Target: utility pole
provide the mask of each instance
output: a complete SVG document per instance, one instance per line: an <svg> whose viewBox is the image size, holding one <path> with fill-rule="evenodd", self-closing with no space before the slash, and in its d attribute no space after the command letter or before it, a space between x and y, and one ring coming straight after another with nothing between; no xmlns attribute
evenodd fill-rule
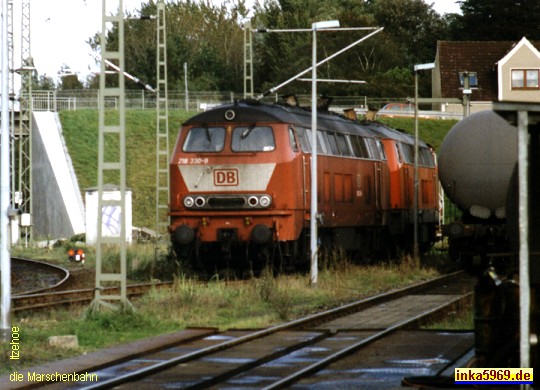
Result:
<svg viewBox="0 0 540 390"><path fill-rule="evenodd" d="M464 70L463 75L463 118L468 117L470 114L470 104L471 96L472 92L470 79L471 77L471 73Z"/></svg>

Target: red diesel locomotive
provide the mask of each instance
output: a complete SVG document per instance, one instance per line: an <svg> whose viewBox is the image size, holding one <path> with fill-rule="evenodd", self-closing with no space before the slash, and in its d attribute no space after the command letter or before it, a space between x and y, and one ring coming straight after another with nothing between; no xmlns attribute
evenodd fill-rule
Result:
<svg viewBox="0 0 540 390"><path fill-rule="evenodd" d="M284 104L268 104L257 101L242 101L221 106L194 116L183 124L170 163L170 235L176 254L197 269L211 272L225 268L259 270L272 259L274 267L308 265L310 213L311 113L305 109ZM360 258L370 258L382 254L387 255L397 248L410 249L413 239L414 138L376 122L362 122L326 111L318 115L318 229L322 248L327 250L337 246L353 253ZM419 193L419 242L428 248L434 241L439 212L436 166L432 152L425 143L420 142Z"/></svg>

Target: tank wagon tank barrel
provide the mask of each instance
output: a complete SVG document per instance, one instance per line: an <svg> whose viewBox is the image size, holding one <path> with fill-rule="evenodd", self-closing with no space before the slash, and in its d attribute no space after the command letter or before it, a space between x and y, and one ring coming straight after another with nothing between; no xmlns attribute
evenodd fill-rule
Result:
<svg viewBox="0 0 540 390"><path fill-rule="evenodd" d="M506 218L506 200L508 184L517 160L517 147L516 128L492 111L484 111L472 115L457 123L445 137L439 151L439 176L441 184L447 196L462 212L461 218L443 227L443 235L448 237L450 245L450 254L453 259L469 269L477 268L482 273L489 261L489 253L505 252L506 238L505 222Z"/></svg>

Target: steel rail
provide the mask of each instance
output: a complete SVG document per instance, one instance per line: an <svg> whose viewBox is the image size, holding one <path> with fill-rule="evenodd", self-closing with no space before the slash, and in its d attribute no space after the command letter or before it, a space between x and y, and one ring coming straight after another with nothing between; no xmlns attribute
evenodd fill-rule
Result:
<svg viewBox="0 0 540 390"><path fill-rule="evenodd" d="M269 386L264 387L265 390L281 389L320 370L330 364L341 359L346 356L390 334L407 326L429 317L471 296L474 292L470 292L466 294L424 312L414 317L402 321L372 335L333 354L278 381Z"/></svg>
<svg viewBox="0 0 540 390"><path fill-rule="evenodd" d="M55 284L50 286L26 291L12 295L12 299L13 298L24 295L34 294L42 292L47 291L53 290L58 288L68 280L70 276L70 271L62 267L45 262L22 258L12 257L11 260L13 262L20 262L33 264L39 267L44 268L53 269L61 275L61 280Z"/></svg>
<svg viewBox="0 0 540 390"><path fill-rule="evenodd" d="M13 297L13 312L32 310L53 306L68 304L84 303L91 302L94 297L94 289L80 289L76 290L72 290L33 294L19 295ZM161 282L157 283L137 284L127 286L129 296L144 294L154 287L161 288L171 286L173 282ZM107 293L114 292L119 287L107 287L102 291Z"/></svg>
<svg viewBox="0 0 540 390"><path fill-rule="evenodd" d="M102 382L83 387L82 388L87 390L104 389L109 388L141 378L192 360L260 338L282 331L294 329L312 323L316 323L338 315L344 315L351 311L371 306L437 285L463 274L463 270L454 273L423 282L386 293L382 293L372 297L333 309L307 316L302 318L261 330L209 347L195 351L158 363L140 369Z"/></svg>

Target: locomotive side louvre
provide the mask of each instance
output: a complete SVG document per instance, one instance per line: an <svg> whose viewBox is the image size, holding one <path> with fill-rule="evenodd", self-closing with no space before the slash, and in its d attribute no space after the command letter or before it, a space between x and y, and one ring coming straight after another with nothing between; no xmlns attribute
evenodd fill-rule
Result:
<svg viewBox="0 0 540 390"><path fill-rule="evenodd" d="M334 130L318 130L318 211L321 216L320 224L322 228L370 226L383 224L383 206L388 204L388 192L387 184L388 170L384 155L380 155L380 149L377 145L377 140L367 133L363 134L338 133ZM307 175L307 188L311 188L310 174L311 166L311 129L297 127L297 131L307 163L306 169ZM362 147L358 143L363 143L362 157L358 157L358 152ZM310 195L308 190L307 205L310 205ZM354 151L353 143L357 143L357 151ZM335 140L341 138L341 142Z"/></svg>

